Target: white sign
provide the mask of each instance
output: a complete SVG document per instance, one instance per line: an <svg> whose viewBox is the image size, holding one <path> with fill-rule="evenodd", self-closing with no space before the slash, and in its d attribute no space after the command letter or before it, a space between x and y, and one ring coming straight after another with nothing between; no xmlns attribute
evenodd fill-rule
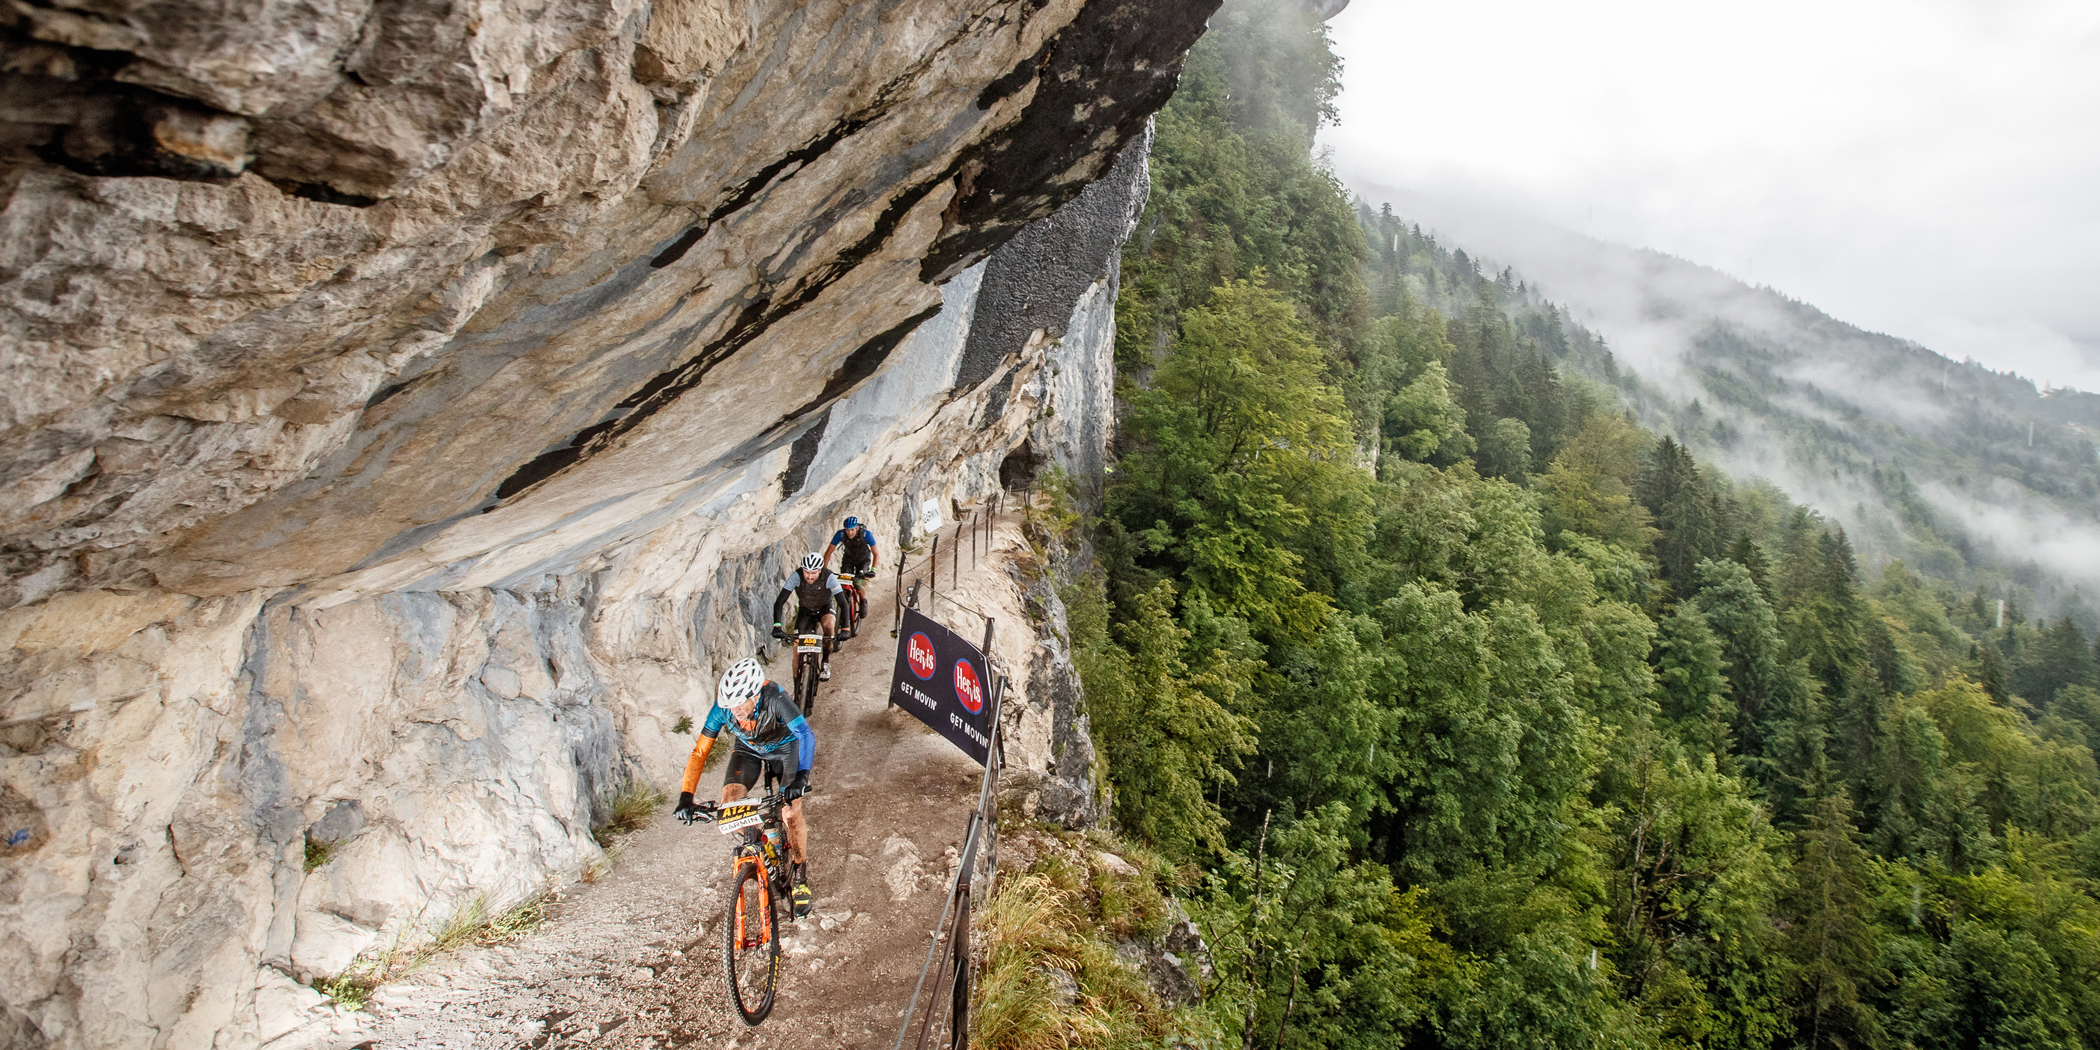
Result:
<svg viewBox="0 0 2100 1050"><path fill-rule="evenodd" d="M943 523L938 499L927 499L922 503L919 527L923 533L930 535L943 527Z"/></svg>

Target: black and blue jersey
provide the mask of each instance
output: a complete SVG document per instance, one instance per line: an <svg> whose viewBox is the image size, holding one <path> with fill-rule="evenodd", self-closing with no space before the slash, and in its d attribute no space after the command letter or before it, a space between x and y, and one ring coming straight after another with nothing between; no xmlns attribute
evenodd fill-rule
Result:
<svg viewBox="0 0 2100 1050"><path fill-rule="evenodd" d="M717 706L711 709L702 729L702 736L712 738L726 730L734 737L737 750L767 759L783 759L791 747L795 749L798 771L811 770L814 756L814 734L800 710L776 682L767 681L762 687L749 722L736 719L727 709Z"/></svg>
<svg viewBox="0 0 2100 1050"><path fill-rule="evenodd" d="M842 549L841 563L842 571L850 574L866 570L873 564L877 542L871 530L864 526L859 526L857 537L849 535L847 530L841 529L835 532L829 547Z"/></svg>
<svg viewBox="0 0 2100 1050"><path fill-rule="evenodd" d="M853 545L863 546L869 550L873 550L878 545L873 533L864 526L859 528L860 537L850 537L844 529L836 531L830 542L831 547L846 546L850 552Z"/></svg>

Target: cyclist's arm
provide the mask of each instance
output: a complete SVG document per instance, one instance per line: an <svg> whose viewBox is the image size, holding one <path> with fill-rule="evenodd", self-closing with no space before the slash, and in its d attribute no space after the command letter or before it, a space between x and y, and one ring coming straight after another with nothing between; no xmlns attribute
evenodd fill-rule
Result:
<svg viewBox="0 0 2100 1050"><path fill-rule="evenodd" d="M799 715L787 724L789 729L794 735L797 743L798 772L806 772L812 769L815 744L814 734L806 719Z"/></svg>
<svg viewBox="0 0 2100 1050"><path fill-rule="evenodd" d="M689 795L695 791L717 736L726 724L726 715L720 707L713 707L710 712L688 761L682 782L681 791Z"/></svg>
<svg viewBox="0 0 2100 1050"><path fill-rule="evenodd" d="M838 576L834 575L829 578L829 588L832 600L833 609L839 623L844 623L849 619L848 600L844 587Z"/></svg>
<svg viewBox="0 0 2100 1050"><path fill-rule="evenodd" d="M839 544L835 541L827 545L823 554L824 564L828 567L831 563L833 553L837 548Z"/></svg>
<svg viewBox="0 0 2100 1050"><path fill-rule="evenodd" d="M869 558L868 569L872 570L880 565L880 549L875 536L872 531L863 527L864 539L869 549Z"/></svg>
<svg viewBox="0 0 2100 1050"><path fill-rule="evenodd" d="M783 587L775 601L773 609L774 623L779 626L784 623L783 614L787 604L793 596L793 588Z"/></svg>

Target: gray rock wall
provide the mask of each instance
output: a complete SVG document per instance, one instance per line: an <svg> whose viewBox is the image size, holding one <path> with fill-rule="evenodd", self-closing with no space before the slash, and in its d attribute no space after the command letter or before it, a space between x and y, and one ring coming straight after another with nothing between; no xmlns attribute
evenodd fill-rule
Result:
<svg viewBox="0 0 2100 1050"><path fill-rule="evenodd" d="M829 405L866 379L937 302L935 288L1099 177L1171 89L1179 58L1215 0L883 0L662 0L571 0L483 9L418 0L318 3L294 26L262 0L197 5L132 0L99 15L18 14L9 84L7 202L0 214L0 337L10 381L0 402L0 606L97 585L226 595L268 585L373 593L415 585L484 585L523 570L550 546L607 545L642 534L632 524L698 499L710 481L793 439ZM246 128L225 171L187 179L74 156L107 138L125 156L190 142L187 121ZM95 116L146 89L186 114L167 126Z"/></svg>
<svg viewBox="0 0 2100 1050"><path fill-rule="evenodd" d="M693 740L670 727L706 710L717 670L754 649L785 567L856 512L893 545L914 539L919 501L980 502L1016 452L1097 473L1111 392L1115 255L1145 185L1141 130L1214 2L585 0L468 9L408 0L281 8L247 0L182 5L119 1L92 11L27 6L6 17L0 220L0 656L0 1032L8 1046L308 1046L331 1029L310 982L367 964L480 902L500 908L602 861L590 831L628 779L672 783ZM989 252L1022 230L1030 264L1054 254L1057 274L1018 328L1007 310L1026 270ZM308 840L338 845L308 872Z"/></svg>

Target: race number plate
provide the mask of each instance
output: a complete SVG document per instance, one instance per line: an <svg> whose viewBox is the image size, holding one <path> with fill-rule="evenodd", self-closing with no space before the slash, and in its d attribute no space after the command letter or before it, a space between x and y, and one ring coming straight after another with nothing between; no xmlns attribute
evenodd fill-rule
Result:
<svg viewBox="0 0 2100 1050"><path fill-rule="evenodd" d="M821 653L823 637L819 635L798 635L796 639L796 653Z"/></svg>
<svg viewBox="0 0 2100 1050"><path fill-rule="evenodd" d="M729 834L762 824L762 818L758 804L754 802L737 802L724 805L721 809L718 819L718 830L724 834Z"/></svg>

